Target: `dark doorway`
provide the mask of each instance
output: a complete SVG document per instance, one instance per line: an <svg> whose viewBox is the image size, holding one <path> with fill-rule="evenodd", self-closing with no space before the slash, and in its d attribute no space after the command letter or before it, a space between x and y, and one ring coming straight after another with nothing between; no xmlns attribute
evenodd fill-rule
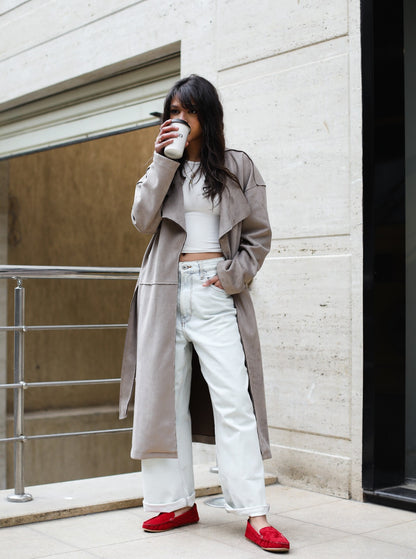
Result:
<svg viewBox="0 0 416 559"><path fill-rule="evenodd" d="M416 188L415 175L412 171L416 143L414 139L416 132L416 84L413 77L416 67L416 45L411 32L416 26L416 11L412 1L396 2L368 0L362 2L363 144L364 267L364 362L363 487L367 499L389 505L416 510L416 495L414 457L416 444L415 415L416 392L415 385L416 353L413 349L416 332L416 268L414 279L412 269L413 255L416 251L416 228L413 224L416 211Z"/></svg>

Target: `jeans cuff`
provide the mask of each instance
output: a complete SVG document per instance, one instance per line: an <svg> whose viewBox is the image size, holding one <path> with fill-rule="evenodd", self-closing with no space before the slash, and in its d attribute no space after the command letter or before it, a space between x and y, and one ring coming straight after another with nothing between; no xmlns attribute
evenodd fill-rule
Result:
<svg viewBox="0 0 416 559"><path fill-rule="evenodd" d="M249 516L247 517L255 516L259 516L266 515L270 509L270 505L263 505L251 507L241 508L235 508L228 506L230 505L225 504L225 511L236 514L242 516Z"/></svg>
<svg viewBox="0 0 416 559"><path fill-rule="evenodd" d="M195 502L195 493L191 494L193 495L179 499L176 501L168 503L158 504L148 503L143 500L143 510L149 512L172 512L185 507L192 507Z"/></svg>

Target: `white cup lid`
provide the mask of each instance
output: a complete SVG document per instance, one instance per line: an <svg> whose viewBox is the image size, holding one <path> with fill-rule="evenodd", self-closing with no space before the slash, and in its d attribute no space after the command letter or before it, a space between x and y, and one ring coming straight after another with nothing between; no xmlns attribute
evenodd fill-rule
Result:
<svg viewBox="0 0 416 559"><path fill-rule="evenodd" d="M173 119L172 118L172 123L181 123L189 127L190 129L190 126L185 120L177 118Z"/></svg>

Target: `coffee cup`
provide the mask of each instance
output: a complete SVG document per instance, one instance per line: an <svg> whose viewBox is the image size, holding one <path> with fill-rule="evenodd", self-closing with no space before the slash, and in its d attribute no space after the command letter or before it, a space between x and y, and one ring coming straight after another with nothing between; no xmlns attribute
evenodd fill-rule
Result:
<svg viewBox="0 0 416 559"><path fill-rule="evenodd" d="M181 119L172 119L171 124L175 125L178 129L178 136L174 138L172 143L165 147L164 151L164 155L172 159L180 159L183 155L187 138L189 134L191 129L189 124L185 121Z"/></svg>

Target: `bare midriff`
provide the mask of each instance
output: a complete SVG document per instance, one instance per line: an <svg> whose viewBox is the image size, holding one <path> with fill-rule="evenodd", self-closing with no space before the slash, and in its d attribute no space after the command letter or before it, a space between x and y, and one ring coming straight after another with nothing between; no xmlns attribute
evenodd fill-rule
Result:
<svg viewBox="0 0 416 559"><path fill-rule="evenodd" d="M183 262L199 260L203 260L221 257L224 255L220 252L203 252L201 253L182 253L180 256L179 261Z"/></svg>

